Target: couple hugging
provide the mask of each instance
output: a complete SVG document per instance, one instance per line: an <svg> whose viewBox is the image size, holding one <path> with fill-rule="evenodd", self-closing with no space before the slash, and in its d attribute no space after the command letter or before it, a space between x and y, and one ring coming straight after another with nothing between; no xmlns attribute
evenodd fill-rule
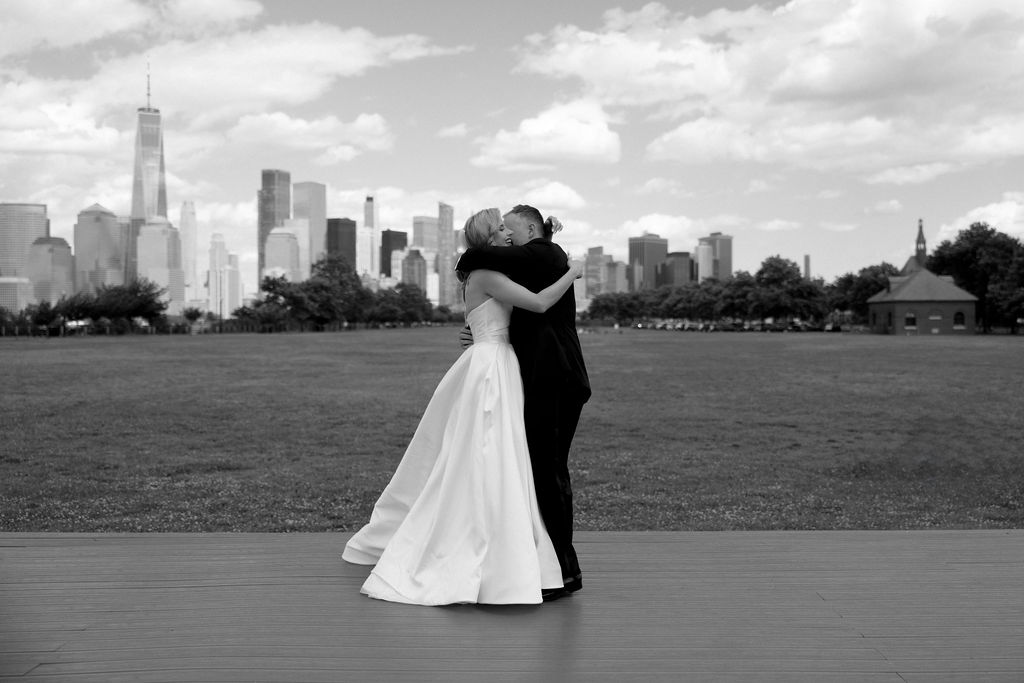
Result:
<svg viewBox="0 0 1024 683"><path fill-rule="evenodd" d="M356 564L375 565L361 591L374 598L413 604L438 605L457 603L528 604L559 598L582 588L582 577L572 541L572 497L567 459L580 414L591 392L575 324L574 280L582 275L582 264L569 264L565 252L550 239L561 226L555 218L545 221L535 207L518 205L503 217L497 209L482 210L468 219L464 229L468 248L456 266L464 291L468 329L461 337L467 348L438 384L395 474L375 504L370 520L347 544L342 558Z"/></svg>

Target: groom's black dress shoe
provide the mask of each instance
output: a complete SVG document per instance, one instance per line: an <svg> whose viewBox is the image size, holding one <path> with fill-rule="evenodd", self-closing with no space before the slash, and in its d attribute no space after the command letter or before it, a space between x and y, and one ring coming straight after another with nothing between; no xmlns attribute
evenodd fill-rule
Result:
<svg viewBox="0 0 1024 683"><path fill-rule="evenodd" d="M552 589L542 589L542 598L543 602L550 602L569 595L569 592L563 588L556 588Z"/></svg>
<svg viewBox="0 0 1024 683"><path fill-rule="evenodd" d="M578 576L566 581L565 580L564 589L567 593L573 593L578 591L582 589L582 580L581 576Z"/></svg>

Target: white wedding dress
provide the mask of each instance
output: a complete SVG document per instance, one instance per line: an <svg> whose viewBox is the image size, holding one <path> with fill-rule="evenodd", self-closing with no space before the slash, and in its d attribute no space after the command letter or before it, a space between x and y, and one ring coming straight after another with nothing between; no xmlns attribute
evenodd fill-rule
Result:
<svg viewBox="0 0 1024 683"><path fill-rule="evenodd" d="M538 510L523 421L523 392L518 362L507 337L511 307L491 298L470 311L466 317L475 339L441 380L392 479L374 506L370 521L348 541L342 558L349 562L375 566L360 591L374 598L420 605L463 603L520 604L541 602L541 588L560 588L563 584L560 566Z"/></svg>

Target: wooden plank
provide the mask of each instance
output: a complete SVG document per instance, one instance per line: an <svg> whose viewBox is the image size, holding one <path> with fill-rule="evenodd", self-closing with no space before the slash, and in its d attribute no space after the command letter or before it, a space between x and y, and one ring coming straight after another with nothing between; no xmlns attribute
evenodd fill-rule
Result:
<svg viewBox="0 0 1024 683"><path fill-rule="evenodd" d="M419 607L372 601L357 592L369 569L340 561L346 534L0 534L0 651L25 680L340 680L531 680L556 675L562 680L675 680L685 671L687 680L821 680L896 681L913 674L985 677L1024 674L1024 661L1016 654L1024 634L1019 576L1024 575L1024 531L740 532L717 533L609 532L578 534L577 545L586 574L584 592L548 605Z"/></svg>

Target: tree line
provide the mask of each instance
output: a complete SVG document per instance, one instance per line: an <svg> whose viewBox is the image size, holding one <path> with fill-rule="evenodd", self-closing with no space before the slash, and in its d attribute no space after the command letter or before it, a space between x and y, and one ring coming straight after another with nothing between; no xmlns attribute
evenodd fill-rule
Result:
<svg viewBox="0 0 1024 683"><path fill-rule="evenodd" d="M899 268L885 262L841 275L831 283L803 277L797 263L776 255L765 259L755 274L740 270L729 280L723 282L714 279L638 292L601 294L592 299L586 316L596 320L613 320L621 324L657 318L668 318L706 321L775 319L860 324L867 323L868 299L886 288L889 276L899 275ZM959 233L955 239L943 241L928 258L926 268L936 274L952 276L955 283L978 298L976 314L979 325L987 332L994 327L1005 327L1016 333L1024 313L1024 247L1021 242L982 223L976 223Z"/></svg>
<svg viewBox="0 0 1024 683"><path fill-rule="evenodd" d="M205 316L207 320L231 328L265 331L337 329L351 326L408 325L427 323L445 323L462 318L443 306L434 307L419 286L402 283L393 289L369 290L342 256L333 256L314 263L311 276L307 281L293 283L282 277L265 277L261 283L260 297L253 303L230 312L234 320L223 322L216 314L192 307L183 309L181 316L190 324ZM0 308L0 328L10 326L16 329L62 331L73 321L87 321L93 329L109 333L129 333L143 326L164 331L174 331L175 326L187 329L185 323L172 321L167 315L166 290L143 277L122 285L101 286L95 293L84 292L61 298L55 305L45 301L30 305L16 314Z"/></svg>
<svg viewBox="0 0 1024 683"><path fill-rule="evenodd" d="M867 299L885 288L889 276L898 274L898 268L885 262L841 275L831 282L803 277L796 263L776 255L766 259L754 274L739 270L729 281L706 280L681 286L595 296L585 316L592 320L613 320L625 325L658 317L707 321L776 319L863 324L868 316ZM405 325L461 321L461 315L441 306L433 307L419 286L401 283L393 289L369 290L343 256L335 255L314 263L310 279L300 282L268 277L262 280L259 299L230 313L238 325L256 330L329 329L359 325ZM1002 326L1016 333L1024 313L1024 247L1018 239L976 222L952 239L941 242L928 259L926 267L936 274L952 276L956 284L978 298L976 317L984 332ZM163 289L151 281L139 278L127 284L101 287L95 294L81 293L60 299L55 305L43 301L15 314L0 308L0 326L58 329L69 321L87 321L109 332L130 332L142 321L153 328L169 328ZM183 310L183 317L191 323L204 315L200 309Z"/></svg>
<svg viewBox="0 0 1024 683"><path fill-rule="evenodd" d="M449 322L462 319L460 314L454 313L446 306L433 306L422 289L413 284L401 283L392 289L381 289L375 292L364 286L360 278L343 256L335 255L318 261L312 266L310 279L300 282L290 282L284 277L265 277L260 285L261 296L252 305L236 309L231 315L240 321L253 323L261 329L322 329L356 325L385 326Z"/></svg>

